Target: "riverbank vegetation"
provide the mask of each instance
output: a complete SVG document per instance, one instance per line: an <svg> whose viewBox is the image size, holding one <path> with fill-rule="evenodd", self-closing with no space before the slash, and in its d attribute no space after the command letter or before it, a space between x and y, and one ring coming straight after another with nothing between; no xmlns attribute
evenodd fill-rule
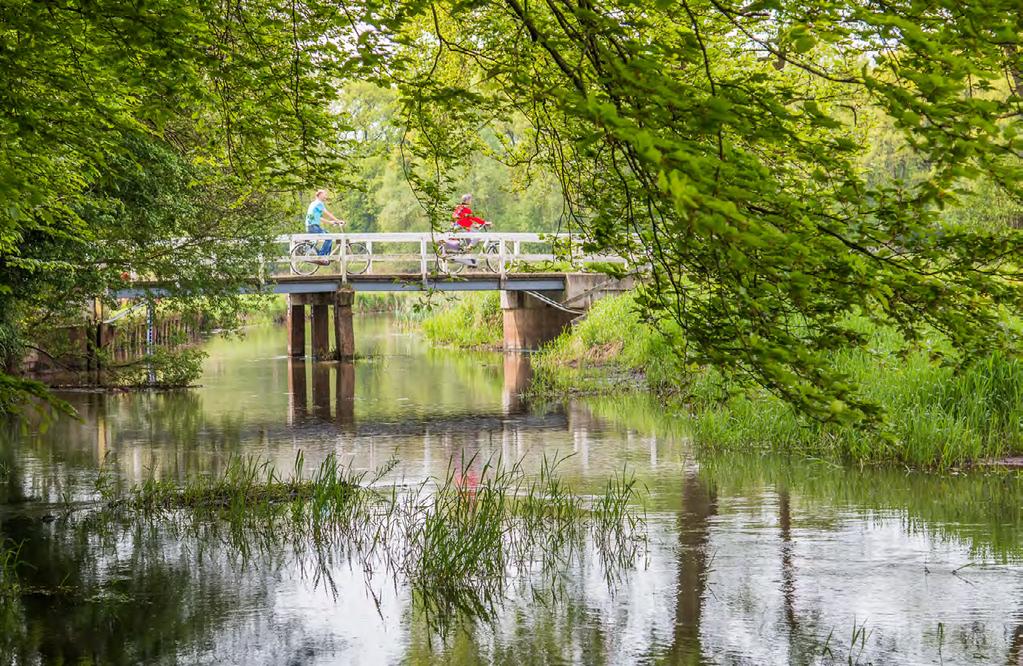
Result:
<svg viewBox="0 0 1023 666"><path fill-rule="evenodd" d="M668 323L660 331L642 319L633 296L628 295L599 301L581 323L534 356L535 390L540 393L605 393L637 388L653 390L664 397L685 433L703 450L773 451L859 463L895 463L927 468L949 468L1023 451L1023 366L1018 359L995 353L966 358L958 357L944 337L933 330L911 345L895 329L878 327L862 317L848 323L867 339L865 347L831 353L828 370L854 386L859 401L879 406L879 421L875 428L863 428L835 418L811 418L756 384L728 379L711 366L683 365L676 350L685 341ZM831 409L839 414L844 405L837 403Z"/></svg>
<svg viewBox="0 0 1023 666"><path fill-rule="evenodd" d="M418 325L427 339L437 345L469 349L500 349L503 342L503 324L499 292L476 292L454 297L442 298L431 303Z"/></svg>

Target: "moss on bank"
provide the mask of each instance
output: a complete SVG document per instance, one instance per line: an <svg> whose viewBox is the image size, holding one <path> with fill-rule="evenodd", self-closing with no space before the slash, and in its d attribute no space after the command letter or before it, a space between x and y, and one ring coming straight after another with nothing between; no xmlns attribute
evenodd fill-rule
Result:
<svg viewBox="0 0 1023 666"><path fill-rule="evenodd" d="M615 392L639 386L660 391L696 444L710 450L773 450L861 463L899 463L916 467L946 468L1020 452L1023 432L1023 363L996 355L978 359L958 369L932 361L932 352L945 344L937 335L907 355L901 338L891 330L870 330L871 343L866 350L850 350L833 355L833 366L859 385L862 396L884 407L884 422L874 430L813 421L796 413L777 397L760 390L740 390L711 369L683 370L666 338L641 320L629 295L598 302L582 323L545 348L534 360L538 393Z"/></svg>
<svg viewBox="0 0 1023 666"><path fill-rule="evenodd" d="M454 298L433 308L420 324L423 334L434 344L468 349L479 348L500 348L503 341L503 328L499 292L480 292L466 294Z"/></svg>

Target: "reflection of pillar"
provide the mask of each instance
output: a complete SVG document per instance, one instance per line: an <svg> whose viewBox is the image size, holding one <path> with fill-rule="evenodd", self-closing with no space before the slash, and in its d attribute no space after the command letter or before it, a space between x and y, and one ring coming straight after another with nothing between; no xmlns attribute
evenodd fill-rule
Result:
<svg viewBox="0 0 1023 666"><path fill-rule="evenodd" d="M314 363L312 367L312 376L313 410L315 416L321 419L330 420L330 365L323 363Z"/></svg>
<svg viewBox="0 0 1023 666"><path fill-rule="evenodd" d="M329 332L330 328L329 323L329 308L326 304L312 304L312 354L314 359L320 360L324 360L328 359L330 348Z"/></svg>
<svg viewBox="0 0 1023 666"><path fill-rule="evenodd" d="M289 295L287 309L288 351L288 355L292 357L301 357L305 355L305 306L300 304L295 304Z"/></svg>
<svg viewBox="0 0 1023 666"><path fill-rule="evenodd" d="M337 346L337 359L343 361L353 360L355 352L355 346L352 307L354 298L354 291L348 289L335 292L334 313L335 339Z"/></svg>
<svg viewBox="0 0 1023 666"><path fill-rule="evenodd" d="M339 424L350 425L354 423L355 370L355 364L342 362L337 365L336 388L336 419Z"/></svg>
<svg viewBox="0 0 1023 666"><path fill-rule="evenodd" d="M289 370L288 378L289 392L289 413L293 422L304 418L307 413L307 397L306 364L303 358L288 360Z"/></svg>
<svg viewBox="0 0 1023 666"><path fill-rule="evenodd" d="M710 519L716 512L716 495L696 473L690 472L684 477L683 498L684 505L679 515L679 570L677 582L676 610L674 636L670 651L670 657L664 661L671 664L702 663L700 639L700 626L704 593L706 586L710 557L708 551L710 532Z"/></svg>
<svg viewBox="0 0 1023 666"><path fill-rule="evenodd" d="M503 405L506 414L515 414L524 411L523 393L527 390L532 374L530 358L527 354L509 352L504 354L504 374Z"/></svg>

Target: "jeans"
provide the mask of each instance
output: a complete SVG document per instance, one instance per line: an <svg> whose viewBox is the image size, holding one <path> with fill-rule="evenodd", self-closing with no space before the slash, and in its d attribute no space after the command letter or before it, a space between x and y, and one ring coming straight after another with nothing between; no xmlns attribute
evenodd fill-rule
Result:
<svg viewBox="0 0 1023 666"><path fill-rule="evenodd" d="M325 256L329 254L332 246L332 240L328 239L323 244L318 253L319 256ZM326 233L319 224L314 224L308 225L306 229L307 233L315 233L322 234Z"/></svg>

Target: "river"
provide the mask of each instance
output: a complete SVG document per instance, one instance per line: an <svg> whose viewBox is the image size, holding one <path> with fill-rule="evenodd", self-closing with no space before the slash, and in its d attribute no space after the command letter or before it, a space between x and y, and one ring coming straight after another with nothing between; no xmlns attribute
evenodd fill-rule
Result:
<svg viewBox="0 0 1023 666"><path fill-rule="evenodd" d="M990 471L935 476L901 470L845 469L827 462L758 456L695 454L652 396L636 396L531 404L521 396L530 376L528 356L432 349L384 316L356 316L359 362L345 366L289 361L282 327L252 327L241 337L211 339L200 389L163 393L68 393L82 420L59 417L42 429L7 426L0 437L0 538L19 547L21 591L0 611L0 654L18 663L237 663L241 664L386 663L729 663L1022 663L1023 646L1023 488L1016 473ZM558 472L580 493L598 493L612 474L634 474L642 487L643 546L609 573L590 549L560 572L558 594L538 597L512 585L492 619L467 617L440 637L422 622L406 585L343 557L315 563L262 550L246 555L219 537L173 523L110 523L90 519L101 469L127 484L153 478L178 480L223 470L232 456L251 454L290 471L300 450L310 467L333 452L357 470L388 470L379 483L411 484L500 457L536 471L543 456L562 458Z"/></svg>

